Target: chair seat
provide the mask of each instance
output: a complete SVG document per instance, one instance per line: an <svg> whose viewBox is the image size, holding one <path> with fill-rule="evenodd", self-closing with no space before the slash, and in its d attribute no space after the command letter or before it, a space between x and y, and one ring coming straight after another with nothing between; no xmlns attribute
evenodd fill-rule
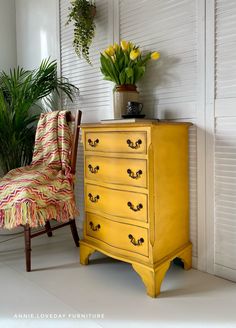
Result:
<svg viewBox="0 0 236 328"><path fill-rule="evenodd" d="M60 222L65 222L73 218L78 214L75 206L74 195L71 181L71 177L65 176L65 173L61 169L60 171L41 165L34 167L29 166L12 170L0 181L0 227L10 229L28 223L30 227L44 226L47 220L55 219Z"/></svg>

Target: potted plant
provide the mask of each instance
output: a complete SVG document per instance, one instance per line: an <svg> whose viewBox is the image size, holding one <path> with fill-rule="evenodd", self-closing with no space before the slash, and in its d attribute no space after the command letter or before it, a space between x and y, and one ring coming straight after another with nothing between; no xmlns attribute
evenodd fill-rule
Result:
<svg viewBox="0 0 236 328"><path fill-rule="evenodd" d="M42 62L38 69L30 71L19 67L7 73L3 71L0 74L0 166L4 174L14 168L30 164L34 145L35 131L36 123L39 117L36 108L32 111L32 107L36 105L42 112L39 101L48 96L53 92L63 91L72 101L72 95L77 88L64 79L57 77L57 64L55 60L50 62L48 58Z"/></svg>
<svg viewBox="0 0 236 328"><path fill-rule="evenodd" d="M95 27L94 19L96 12L96 7L94 1L88 0L72 0L71 3L71 7L69 7L69 11L68 20L66 24L68 24L72 21L74 21L74 37L73 44L75 51L79 58L83 57L90 65L91 63L89 56L89 49L91 45L93 39L95 35Z"/></svg>
<svg viewBox="0 0 236 328"><path fill-rule="evenodd" d="M119 45L116 43L110 46L102 53L100 57L101 67L101 71L104 76L104 79L111 81L115 83L114 102L114 111L115 109L114 117L119 119L124 112L128 101L138 101L138 95L136 83L141 79L145 72L147 64L149 60L158 60L160 57L160 53L155 51L156 52L149 52L145 53L141 52L140 48L131 42L127 42L123 40Z"/></svg>

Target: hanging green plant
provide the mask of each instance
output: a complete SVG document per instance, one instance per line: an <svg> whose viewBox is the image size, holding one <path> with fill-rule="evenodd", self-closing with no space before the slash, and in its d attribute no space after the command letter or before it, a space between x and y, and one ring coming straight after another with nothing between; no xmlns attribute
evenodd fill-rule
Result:
<svg viewBox="0 0 236 328"><path fill-rule="evenodd" d="M74 37L73 44L75 51L79 58L83 57L90 65L91 63L89 56L89 49L92 43L92 41L95 35L95 29L96 27L94 22L94 18L96 13L96 9L95 2L90 0L72 0L71 3L71 7L69 7L69 11L68 20L66 25L73 21L74 21Z"/></svg>

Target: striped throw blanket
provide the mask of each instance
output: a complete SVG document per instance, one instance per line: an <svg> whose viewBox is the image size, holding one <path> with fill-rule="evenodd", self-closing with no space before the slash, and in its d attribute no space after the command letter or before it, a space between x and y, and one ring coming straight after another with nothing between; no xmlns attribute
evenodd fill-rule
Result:
<svg viewBox="0 0 236 328"><path fill-rule="evenodd" d="M54 219L58 221L64 222L74 218L78 214L76 209L73 188L73 177L70 172L71 133L66 120L66 111L58 111L41 115L37 127L33 159L31 165L12 170L0 180L0 227L10 229L27 223L32 227L43 226L47 220Z"/></svg>

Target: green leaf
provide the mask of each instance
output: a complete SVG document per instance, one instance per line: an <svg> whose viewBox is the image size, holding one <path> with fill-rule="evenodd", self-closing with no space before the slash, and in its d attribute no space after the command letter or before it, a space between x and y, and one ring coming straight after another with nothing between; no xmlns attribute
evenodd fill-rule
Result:
<svg viewBox="0 0 236 328"><path fill-rule="evenodd" d="M101 55L100 60L101 63L101 67L104 73L103 74L105 73L105 76L109 76L111 79L111 81L116 82L114 83L119 84L119 81L118 74L115 69L114 64L111 59L110 57L107 57L102 54Z"/></svg>
<svg viewBox="0 0 236 328"><path fill-rule="evenodd" d="M126 78L126 74L124 69L121 73L120 71L119 77L120 83L121 85L125 84Z"/></svg>
<svg viewBox="0 0 236 328"><path fill-rule="evenodd" d="M131 67L127 67L126 69L125 67L125 72L128 78L134 77L133 76L134 72L132 68Z"/></svg>
<svg viewBox="0 0 236 328"><path fill-rule="evenodd" d="M104 80L106 80L114 82L112 78L109 76L104 76Z"/></svg>
<svg viewBox="0 0 236 328"><path fill-rule="evenodd" d="M0 72L0 165L5 173L14 168L24 165L29 164L31 160L35 135L35 128L38 117L37 113L32 114L32 108L36 106L41 99L52 94L54 92L59 93L61 91L67 95L72 101L74 91L79 89L71 84L63 77L57 78L57 65L56 61L51 61L49 58L42 61L38 69L29 71L19 67L12 70L8 73L4 71Z"/></svg>
<svg viewBox="0 0 236 328"><path fill-rule="evenodd" d="M136 66L134 69L134 74L133 81L134 79L133 83L136 84L137 81L144 75L145 71L145 66L139 66L141 67Z"/></svg>

